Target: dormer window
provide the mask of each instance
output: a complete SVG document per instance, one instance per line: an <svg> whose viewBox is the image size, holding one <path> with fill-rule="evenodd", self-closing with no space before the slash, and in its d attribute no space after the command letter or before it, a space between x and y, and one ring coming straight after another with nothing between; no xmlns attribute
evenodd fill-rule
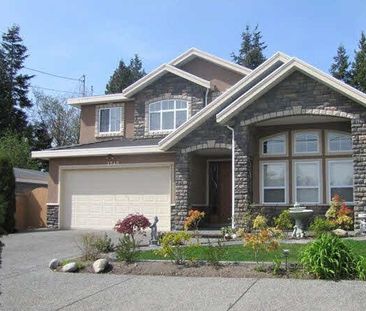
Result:
<svg viewBox="0 0 366 311"><path fill-rule="evenodd" d="M188 105L187 101L181 100L163 100L149 104L149 132L164 132L173 130L177 128L182 124L188 119Z"/></svg>

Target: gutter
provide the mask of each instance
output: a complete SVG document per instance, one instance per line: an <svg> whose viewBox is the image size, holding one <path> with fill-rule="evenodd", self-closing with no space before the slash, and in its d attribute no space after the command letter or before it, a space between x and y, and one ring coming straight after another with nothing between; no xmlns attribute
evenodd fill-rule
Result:
<svg viewBox="0 0 366 311"><path fill-rule="evenodd" d="M207 106L208 101L208 97L209 91L211 89L207 88L205 93L205 97L204 106Z"/></svg>
<svg viewBox="0 0 366 311"><path fill-rule="evenodd" d="M226 126L232 133L232 223L231 225L234 230L235 226L235 222L234 220L235 210L235 133L234 128L231 127L227 125Z"/></svg>

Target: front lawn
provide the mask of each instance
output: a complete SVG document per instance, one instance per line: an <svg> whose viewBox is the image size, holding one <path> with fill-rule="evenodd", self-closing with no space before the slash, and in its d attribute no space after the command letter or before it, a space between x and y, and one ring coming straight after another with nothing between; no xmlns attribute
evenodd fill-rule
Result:
<svg viewBox="0 0 366 311"><path fill-rule="evenodd" d="M268 253L264 252L260 253L259 260L262 261L272 262L275 257L282 257L282 249L289 249L289 262L297 262L300 251L304 248L305 244L281 244L280 248L276 251ZM241 244L239 245L231 245L227 246L228 250L223 258L223 261L255 261L254 255L252 250L248 248L244 248ZM344 241L351 249L355 255L361 255L366 257L366 241L358 241L345 239ZM187 254L189 258L194 258L197 260L204 260L204 249L207 246L200 246L193 249L191 248L187 249ZM168 259L155 254L155 250L141 251L138 256L138 260L161 260Z"/></svg>

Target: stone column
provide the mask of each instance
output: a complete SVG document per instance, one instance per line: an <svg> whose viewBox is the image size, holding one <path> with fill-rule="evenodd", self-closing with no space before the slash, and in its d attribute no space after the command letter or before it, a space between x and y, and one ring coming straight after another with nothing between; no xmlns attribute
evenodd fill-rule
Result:
<svg viewBox="0 0 366 311"><path fill-rule="evenodd" d="M235 129L235 189L235 209L234 222L235 226L241 226L244 212L248 210L249 205L252 201L252 158L249 151L250 135L250 130L248 126L240 126Z"/></svg>
<svg viewBox="0 0 366 311"><path fill-rule="evenodd" d="M176 156L175 173L175 190L176 194L175 205L171 211L171 230L182 230L184 221L188 213L190 206L191 171L191 155L188 153L177 152Z"/></svg>
<svg viewBox="0 0 366 311"><path fill-rule="evenodd" d="M58 222L59 210L59 206L54 204L51 205L47 204L47 227L53 229L58 229Z"/></svg>
<svg viewBox="0 0 366 311"><path fill-rule="evenodd" d="M362 212L366 212L366 184L365 186L366 178L366 115L362 114L360 118L354 119L351 120L351 126L353 149L354 182L354 218L355 232L359 231L359 224L358 213Z"/></svg>

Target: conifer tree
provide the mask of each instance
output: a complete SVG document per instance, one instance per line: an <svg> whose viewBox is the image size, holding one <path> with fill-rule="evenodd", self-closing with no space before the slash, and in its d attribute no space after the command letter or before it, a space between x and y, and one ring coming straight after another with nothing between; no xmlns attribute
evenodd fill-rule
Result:
<svg viewBox="0 0 366 311"><path fill-rule="evenodd" d="M233 61L240 65L244 66L251 69L255 69L257 67L266 60L266 58L263 53L263 52L267 47L264 41L262 41L262 34L257 24L253 31L251 31L249 25L247 25L244 32L241 34L242 42L237 56L234 52L231 55Z"/></svg>
<svg viewBox="0 0 366 311"><path fill-rule="evenodd" d="M136 53L133 58L131 58L129 65L126 65L123 60L120 61L118 66L111 77L106 87L105 94L121 93L123 89L130 85L141 78L146 74L143 68L141 59Z"/></svg>
<svg viewBox="0 0 366 311"><path fill-rule="evenodd" d="M332 65L331 64L330 72L332 76L346 83L350 83L350 78L349 65L350 67L349 57L347 54L345 47L342 44L338 47L336 56L334 56L333 61L334 61Z"/></svg>
<svg viewBox="0 0 366 311"><path fill-rule="evenodd" d="M366 92L366 37L364 32L362 32L361 35L358 46L358 50L355 51L355 56L354 60L352 64L351 75L351 85L363 92Z"/></svg>

